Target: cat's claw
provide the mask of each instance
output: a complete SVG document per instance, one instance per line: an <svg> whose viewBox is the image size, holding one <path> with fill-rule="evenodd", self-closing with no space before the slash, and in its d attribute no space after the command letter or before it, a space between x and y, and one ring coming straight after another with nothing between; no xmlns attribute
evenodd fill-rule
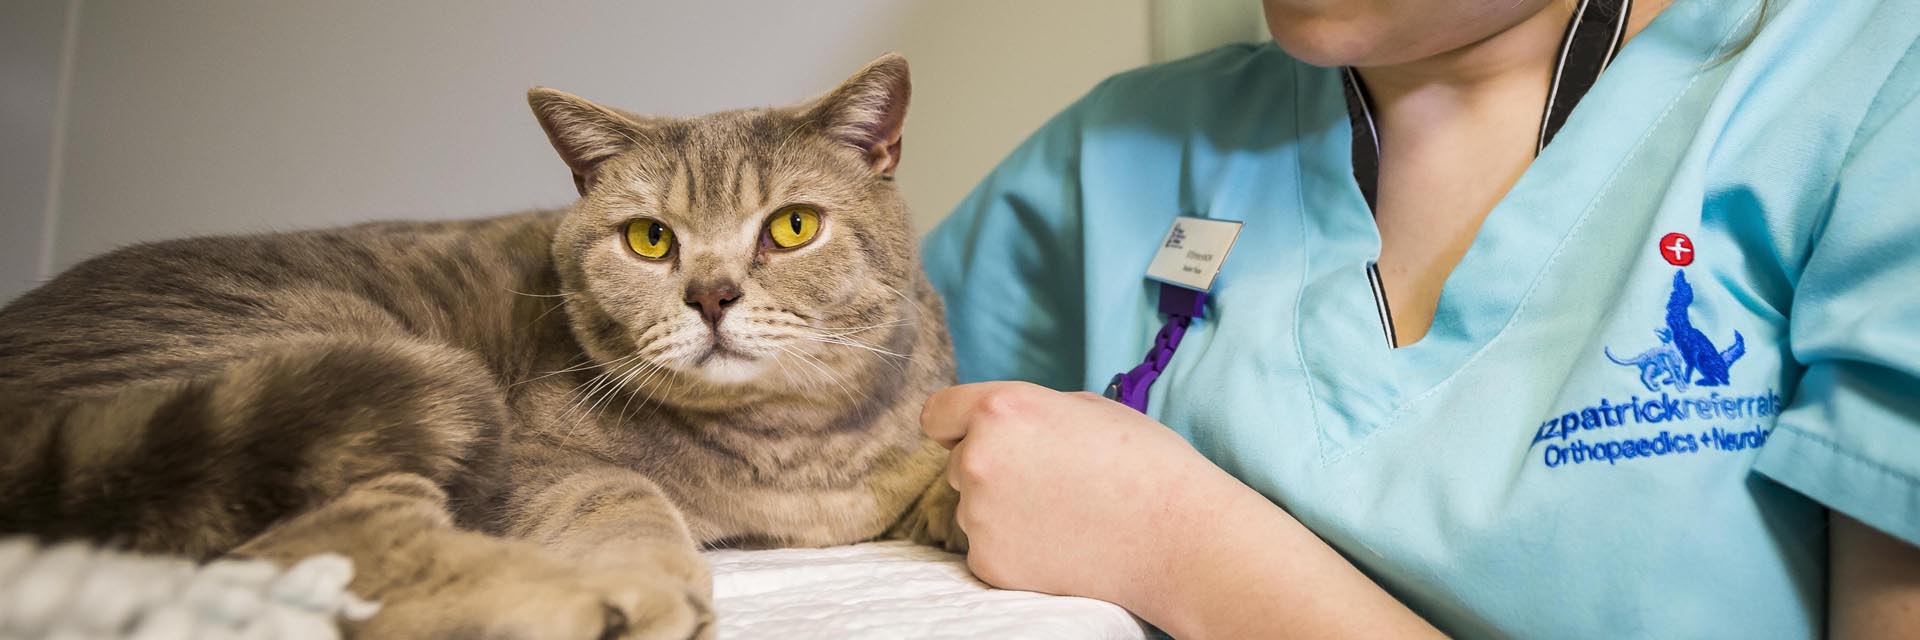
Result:
<svg viewBox="0 0 1920 640"><path fill-rule="evenodd" d="M672 594L648 593L632 598L604 601L598 640L712 640L714 632L712 607L707 603L708 597L691 589L681 592L677 598Z"/></svg>

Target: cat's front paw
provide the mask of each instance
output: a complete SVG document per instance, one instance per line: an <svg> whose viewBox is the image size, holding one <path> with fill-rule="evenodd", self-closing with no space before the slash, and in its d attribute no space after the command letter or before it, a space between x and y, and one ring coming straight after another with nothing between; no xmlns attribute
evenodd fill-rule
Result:
<svg viewBox="0 0 1920 640"><path fill-rule="evenodd" d="M710 587L704 584L694 585L674 577L653 573L657 569L641 566L592 569L570 576L585 583L589 592L600 599L601 613L596 639L645 640L712 640L716 633ZM594 629L593 620L587 619L582 628ZM650 579L640 580L635 578L650 574ZM532 637L545 637L542 633Z"/></svg>
<svg viewBox="0 0 1920 640"><path fill-rule="evenodd" d="M946 480L946 476L942 473L929 487L889 533L889 537L942 548L957 553L965 553L968 548L968 541L965 533L957 523L956 512L959 494Z"/></svg>
<svg viewBox="0 0 1920 640"><path fill-rule="evenodd" d="M715 629L710 585L702 581L690 581L649 564L589 564L571 561L517 541L488 539L501 545L492 552L473 556L470 562L439 564L453 570L423 579L421 587L402 590L385 599L379 613L353 630L352 637L361 640L444 638L490 638L518 640L712 640Z"/></svg>

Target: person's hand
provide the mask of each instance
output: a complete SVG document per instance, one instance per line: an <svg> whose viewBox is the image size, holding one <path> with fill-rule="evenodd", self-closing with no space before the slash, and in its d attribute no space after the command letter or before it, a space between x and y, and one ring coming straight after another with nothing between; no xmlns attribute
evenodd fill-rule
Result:
<svg viewBox="0 0 1920 640"><path fill-rule="evenodd" d="M1168 428L1124 405L1090 393L1063 393L1020 382L992 382L955 386L931 396L922 412L922 427L929 436L952 450L947 478L960 493L956 520L972 542L967 563L979 578L997 587L1101 598L1131 608L1143 597L1150 597L1182 543L1180 533L1191 532L1222 490L1246 490Z"/></svg>

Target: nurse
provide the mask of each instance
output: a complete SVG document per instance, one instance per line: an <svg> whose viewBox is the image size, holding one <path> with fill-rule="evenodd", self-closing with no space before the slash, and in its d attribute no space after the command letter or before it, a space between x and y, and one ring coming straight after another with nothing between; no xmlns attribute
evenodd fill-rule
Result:
<svg viewBox="0 0 1920 640"><path fill-rule="evenodd" d="M975 573L999 586L1110 599L1179 637L1454 635L1544 637L1920 637L1920 275L1920 0L1369 0L1266 0L1272 43L1231 47L1110 78L1032 135L926 240L925 263L947 306L965 384L933 397L922 416L926 431L949 446Z"/></svg>

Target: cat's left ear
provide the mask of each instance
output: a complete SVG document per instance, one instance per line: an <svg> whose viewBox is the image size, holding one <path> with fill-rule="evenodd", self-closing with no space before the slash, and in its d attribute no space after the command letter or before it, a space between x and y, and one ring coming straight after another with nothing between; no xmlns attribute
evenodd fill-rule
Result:
<svg viewBox="0 0 1920 640"><path fill-rule="evenodd" d="M606 159L637 146L640 127L635 121L617 112L566 92L544 87L536 87L528 92L529 103L552 145L572 171L576 187L583 197L593 184L599 165Z"/></svg>
<svg viewBox="0 0 1920 640"><path fill-rule="evenodd" d="M911 89L908 66L905 58L895 53L888 53L870 63L818 102L810 111L823 125L829 136L862 151L872 169L885 178L892 177L901 157L902 135Z"/></svg>

